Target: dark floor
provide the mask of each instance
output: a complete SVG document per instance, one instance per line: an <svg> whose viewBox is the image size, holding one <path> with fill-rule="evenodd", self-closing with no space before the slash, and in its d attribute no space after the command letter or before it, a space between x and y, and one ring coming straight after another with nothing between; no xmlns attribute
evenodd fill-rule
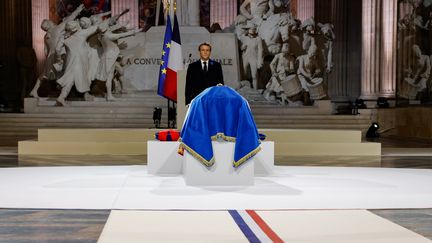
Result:
<svg viewBox="0 0 432 243"><path fill-rule="evenodd" d="M39 243L52 243L56 242L65 243L73 242L80 243L96 242L109 215L109 210L52 210L0 209L0 243L28 243L32 242ZM280 157L275 157L276 165L319 166L345 166L368 167L403 168L432 169L432 140L404 139L396 137L386 137L377 141L382 143L383 152L387 148L396 148L403 152L402 156L389 154L377 157L359 156L343 156ZM115 165L146 164L146 156L18 156L14 147L0 147L0 167L43 166L84 165ZM432 240L432 209L401 209L399 210L369 210L374 213L404 227L420 234ZM412 154L410 148L423 149L423 155Z"/></svg>
<svg viewBox="0 0 432 243"><path fill-rule="evenodd" d="M97 242L99 236L102 231L110 211L106 210L31 210L9 209L0 209L0 243L73 243L86 243ZM432 209L402 209L400 210L369 210L372 212L395 223L426 237L432 240Z"/></svg>
<svg viewBox="0 0 432 243"><path fill-rule="evenodd" d="M109 210L31 210L9 209L0 209L0 243L25 243L29 242L46 243L55 243L59 242L64 243L85 243L96 242L105 224L110 212Z"/></svg>

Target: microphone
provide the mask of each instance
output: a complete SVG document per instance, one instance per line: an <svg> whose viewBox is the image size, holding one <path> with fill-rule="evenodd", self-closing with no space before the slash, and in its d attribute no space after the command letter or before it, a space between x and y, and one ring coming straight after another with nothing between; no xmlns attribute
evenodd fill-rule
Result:
<svg viewBox="0 0 432 243"><path fill-rule="evenodd" d="M185 67L187 69L189 65L192 61L191 56L192 58L192 53L189 53L189 55L188 59L185 64L186 64Z"/></svg>

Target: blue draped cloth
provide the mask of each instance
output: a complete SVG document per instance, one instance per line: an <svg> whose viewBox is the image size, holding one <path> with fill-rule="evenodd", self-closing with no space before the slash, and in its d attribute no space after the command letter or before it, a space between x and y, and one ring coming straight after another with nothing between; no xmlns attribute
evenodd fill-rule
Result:
<svg viewBox="0 0 432 243"><path fill-rule="evenodd" d="M212 146L212 141L221 138L227 141L235 142L235 148L233 166L237 167L259 152L260 148L259 135L249 106L246 100L233 89L226 86L215 86L206 89L192 100L186 118L181 134L181 147L185 149L206 166L212 166L214 163L214 156Z"/></svg>

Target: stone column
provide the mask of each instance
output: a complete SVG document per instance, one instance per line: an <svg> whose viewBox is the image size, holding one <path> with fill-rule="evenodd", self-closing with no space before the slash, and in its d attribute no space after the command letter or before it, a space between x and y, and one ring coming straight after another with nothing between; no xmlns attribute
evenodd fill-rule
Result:
<svg viewBox="0 0 432 243"><path fill-rule="evenodd" d="M362 21L362 49L361 86L361 98L368 100L374 100L379 96L380 86L380 60L381 36L379 31L381 28L381 0L363 0L362 7L363 18Z"/></svg>
<svg viewBox="0 0 432 243"><path fill-rule="evenodd" d="M212 0L210 3L210 26L214 23L219 23L222 29L229 26L233 23L235 18L237 14L237 0Z"/></svg>
<svg viewBox="0 0 432 243"><path fill-rule="evenodd" d="M125 9L129 9L129 12L122 16L119 20L122 24L123 23L129 22L129 26L131 27L135 27L139 26L139 5L137 0L112 0L111 5L111 10L113 15L116 15L120 13Z"/></svg>
<svg viewBox="0 0 432 243"><path fill-rule="evenodd" d="M187 0L188 1L188 6L189 26L200 26L200 1L198 0ZM183 1L187 1L185 0L183 0Z"/></svg>
<svg viewBox="0 0 432 243"><path fill-rule="evenodd" d="M303 21L310 18L310 17L314 17L315 7L315 0L297 0L297 18Z"/></svg>
<svg viewBox="0 0 432 243"><path fill-rule="evenodd" d="M375 100L378 96L395 97L396 65L396 42L397 10L397 0L390 0L386 1L376 0L363 0L362 47L362 74L361 97L367 100Z"/></svg>
<svg viewBox="0 0 432 243"><path fill-rule="evenodd" d="M37 59L37 72L41 74L46 58L44 52L44 39L45 33L40 26L44 18L45 19L49 19L49 1L43 0L32 0L32 10L31 8L32 14L32 37L33 47L36 53Z"/></svg>
<svg viewBox="0 0 432 243"><path fill-rule="evenodd" d="M391 98L395 98L396 84L396 61L397 57L396 53L397 47L397 0L387 0L382 2L382 48L380 49L381 53L381 76L380 91L379 89L380 96L383 96Z"/></svg>
<svg viewBox="0 0 432 243"><path fill-rule="evenodd" d="M349 99L348 95L348 71L347 67L348 51L348 35L347 31L349 27L348 27L347 8L349 3L345 0L331 0L330 23L334 25L334 31L336 38L333 43L333 69L329 76L328 82L329 88L329 94L332 100L340 101L344 101Z"/></svg>

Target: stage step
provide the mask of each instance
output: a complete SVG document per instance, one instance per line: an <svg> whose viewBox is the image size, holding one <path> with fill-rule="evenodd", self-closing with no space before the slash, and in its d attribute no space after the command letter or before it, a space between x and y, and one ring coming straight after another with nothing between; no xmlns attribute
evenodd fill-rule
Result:
<svg viewBox="0 0 432 243"><path fill-rule="evenodd" d="M147 141L154 139L154 134L159 130L155 129L40 129L38 133L39 141L20 141L18 144L18 154L23 155L101 155L105 154L114 155L147 155ZM267 141L275 141L275 156L325 156L330 155L353 156L379 156L381 153L381 147L380 143L361 143L361 131L323 130L262 129L258 131L267 135Z"/></svg>
<svg viewBox="0 0 432 243"><path fill-rule="evenodd" d="M147 154L147 142L127 142L123 141L119 142L90 142L86 141L72 142L60 142L58 141L54 142L32 141L18 141L18 154L21 155L143 155Z"/></svg>
<svg viewBox="0 0 432 243"><path fill-rule="evenodd" d="M38 141L49 142L61 141L62 142L77 142L81 141L86 142L114 142L118 141L131 142L145 142L151 139L154 139L154 135L161 129L38 129ZM279 129L259 129L259 132L266 135L266 140L286 143L287 142L296 142L315 143L319 142L336 143L361 143L361 131L341 130L315 130Z"/></svg>
<svg viewBox="0 0 432 243"><path fill-rule="evenodd" d="M18 114L6 113L0 113L0 145L17 146L17 141L25 139L36 139L37 129L59 128L102 128L106 129L113 128L144 129L154 128L153 114L154 106L162 107L161 127L167 127L167 101L152 91L133 93L123 94L113 102L108 102L101 98L96 98L92 101L82 101L78 100L68 101L69 106L65 107L55 106L55 98L43 98L39 99L31 98L25 98L25 113ZM358 130L364 134L375 117L374 110L361 110L359 115L332 115L332 103L328 101L318 101L314 106L302 107L283 106L263 104L250 104L257 127L269 129L319 129L342 130Z"/></svg>
<svg viewBox="0 0 432 243"><path fill-rule="evenodd" d="M81 114L77 113L67 114L62 113L56 114L39 114L35 113L31 114L14 114L0 113L0 143L4 145L16 145L17 141L22 140L21 135L36 139L36 135L38 128L136 128L143 129L154 128L154 123L151 110L144 114L137 113L127 114L115 114L111 113L93 114ZM364 117L344 115L275 115L272 119L267 116L265 120L257 116L256 121L257 127L269 129L319 129L342 130L357 130L365 134L371 123L374 119L370 117ZM162 126L166 127L167 121L166 115L163 114L162 121ZM16 138L11 137L10 134L17 134Z"/></svg>

